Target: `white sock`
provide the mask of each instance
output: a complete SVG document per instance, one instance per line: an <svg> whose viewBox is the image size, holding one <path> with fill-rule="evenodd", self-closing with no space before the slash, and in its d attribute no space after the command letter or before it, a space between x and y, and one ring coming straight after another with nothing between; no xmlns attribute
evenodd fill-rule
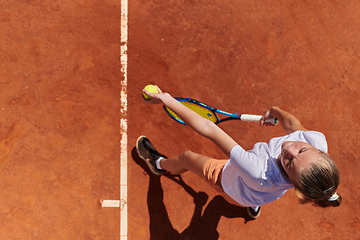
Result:
<svg viewBox="0 0 360 240"><path fill-rule="evenodd" d="M155 164L156 162L156 165L157 169L162 170L163 170L160 165L160 161L165 158L161 157L160 157L156 160Z"/></svg>
<svg viewBox="0 0 360 240"><path fill-rule="evenodd" d="M257 206L255 207L251 207L256 213L260 207L261 206Z"/></svg>

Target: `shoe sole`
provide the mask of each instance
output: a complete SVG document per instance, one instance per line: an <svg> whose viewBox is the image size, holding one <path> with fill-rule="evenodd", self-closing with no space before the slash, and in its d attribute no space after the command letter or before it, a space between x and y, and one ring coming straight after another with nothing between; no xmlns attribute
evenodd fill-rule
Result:
<svg viewBox="0 0 360 240"><path fill-rule="evenodd" d="M149 161L148 163L148 160L143 157L139 150L139 146L138 145L141 138L146 138L146 136L141 136L137 139L136 144L136 148L138 156L146 163L149 169L154 175L159 176L163 174L164 173L159 173L154 170L153 167Z"/></svg>
<svg viewBox="0 0 360 240"><path fill-rule="evenodd" d="M261 208L259 211L257 215L256 216L252 215L249 209L250 208L247 208L247 212L250 218L254 220L258 218L260 216L261 210Z"/></svg>

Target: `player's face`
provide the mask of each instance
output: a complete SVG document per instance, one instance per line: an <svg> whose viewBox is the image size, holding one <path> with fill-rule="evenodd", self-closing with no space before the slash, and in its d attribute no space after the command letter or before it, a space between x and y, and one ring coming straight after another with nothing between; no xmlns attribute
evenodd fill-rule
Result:
<svg viewBox="0 0 360 240"><path fill-rule="evenodd" d="M284 169L288 175L291 181L297 181L300 177L303 171L304 171L311 167L312 164L319 161L319 150L308 144L304 142L294 141L287 141L282 144L280 159L281 157L281 163Z"/></svg>

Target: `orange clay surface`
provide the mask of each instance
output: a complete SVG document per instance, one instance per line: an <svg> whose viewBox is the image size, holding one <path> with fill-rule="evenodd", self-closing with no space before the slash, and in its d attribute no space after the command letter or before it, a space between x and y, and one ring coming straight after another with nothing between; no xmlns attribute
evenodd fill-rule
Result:
<svg viewBox="0 0 360 240"><path fill-rule="evenodd" d="M128 123L128 239L311 239L360 239L359 194L359 149L360 29L360 3L356 1L261 1L225 0L207 1L199 0L129 0ZM119 199L119 176L120 132L119 126L120 110L120 5L120 0L71 1L31 0L10 1L0 0L0 201L0 239L12 240L119 239L119 208L102 209L99 201L103 199ZM293 189L277 201L263 207L260 218L250 222L243 209L228 204L198 177L191 173L185 173L179 179L171 176L153 177L134 152L135 141L139 135L147 135L161 153L171 156L189 149L216 158L225 158L224 154L209 141L169 118L160 105L154 106L147 104L141 96L141 89L148 84L156 84L174 96L190 97L232 112L261 114L275 104L299 117L306 128L323 132L327 137L330 153L343 175L339 191L344 200L340 208L324 209L298 204ZM256 124L232 121L220 126L245 148L250 150L257 141L266 141L283 134L281 127L261 128Z"/></svg>
<svg viewBox="0 0 360 240"><path fill-rule="evenodd" d="M232 239L360 239L359 185L360 94L360 1L261 1L223 0L207 1L203 0L146 0L129 1L129 73L128 152L132 151L138 135L146 135L160 152L168 156L178 155L187 149L216 158L225 158L224 154L212 143L186 127L170 119L159 105L149 105L141 98L141 89L148 84L156 84L173 96L190 97L231 112L261 114L274 104L289 111L299 118L307 129L323 132L328 140L329 152L341 171L341 185L338 191L343 197L343 202L339 208L322 209L299 204L292 189L280 199L263 207L260 217L254 221L248 221L244 210L228 204L213 190L193 173L182 174L182 181L164 176L158 178L146 173L147 169L135 155L129 158L129 239ZM284 134L281 126L260 128L258 124L230 121L219 125L246 149L251 149L257 141L266 141Z"/></svg>
<svg viewBox="0 0 360 240"><path fill-rule="evenodd" d="M99 202L104 199L119 199L119 111L120 105L119 98L120 84L119 37L120 1L77 1L28 0L12 1L0 0L0 171L0 240L15 240L34 239L38 240L87 239L119 239L119 208L102 209Z"/></svg>

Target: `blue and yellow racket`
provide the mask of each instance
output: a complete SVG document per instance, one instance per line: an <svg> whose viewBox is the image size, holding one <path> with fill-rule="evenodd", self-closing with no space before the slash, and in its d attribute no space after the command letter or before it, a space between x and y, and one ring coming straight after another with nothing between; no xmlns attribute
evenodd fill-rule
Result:
<svg viewBox="0 0 360 240"><path fill-rule="evenodd" d="M240 114L241 115L226 112L207 105L199 101L188 98L179 97L175 97L176 100L180 102L185 106L197 113L201 116L211 121L216 124L226 121L231 120L238 120L250 122L260 122L262 115ZM165 106L164 107L165 110L170 117L176 121L185 125L184 121L179 118L175 113ZM275 125L279 122L276 118L270 118L265 121ZM221 119L219 118L218 114L221 114L227 117Z"/></svg>

